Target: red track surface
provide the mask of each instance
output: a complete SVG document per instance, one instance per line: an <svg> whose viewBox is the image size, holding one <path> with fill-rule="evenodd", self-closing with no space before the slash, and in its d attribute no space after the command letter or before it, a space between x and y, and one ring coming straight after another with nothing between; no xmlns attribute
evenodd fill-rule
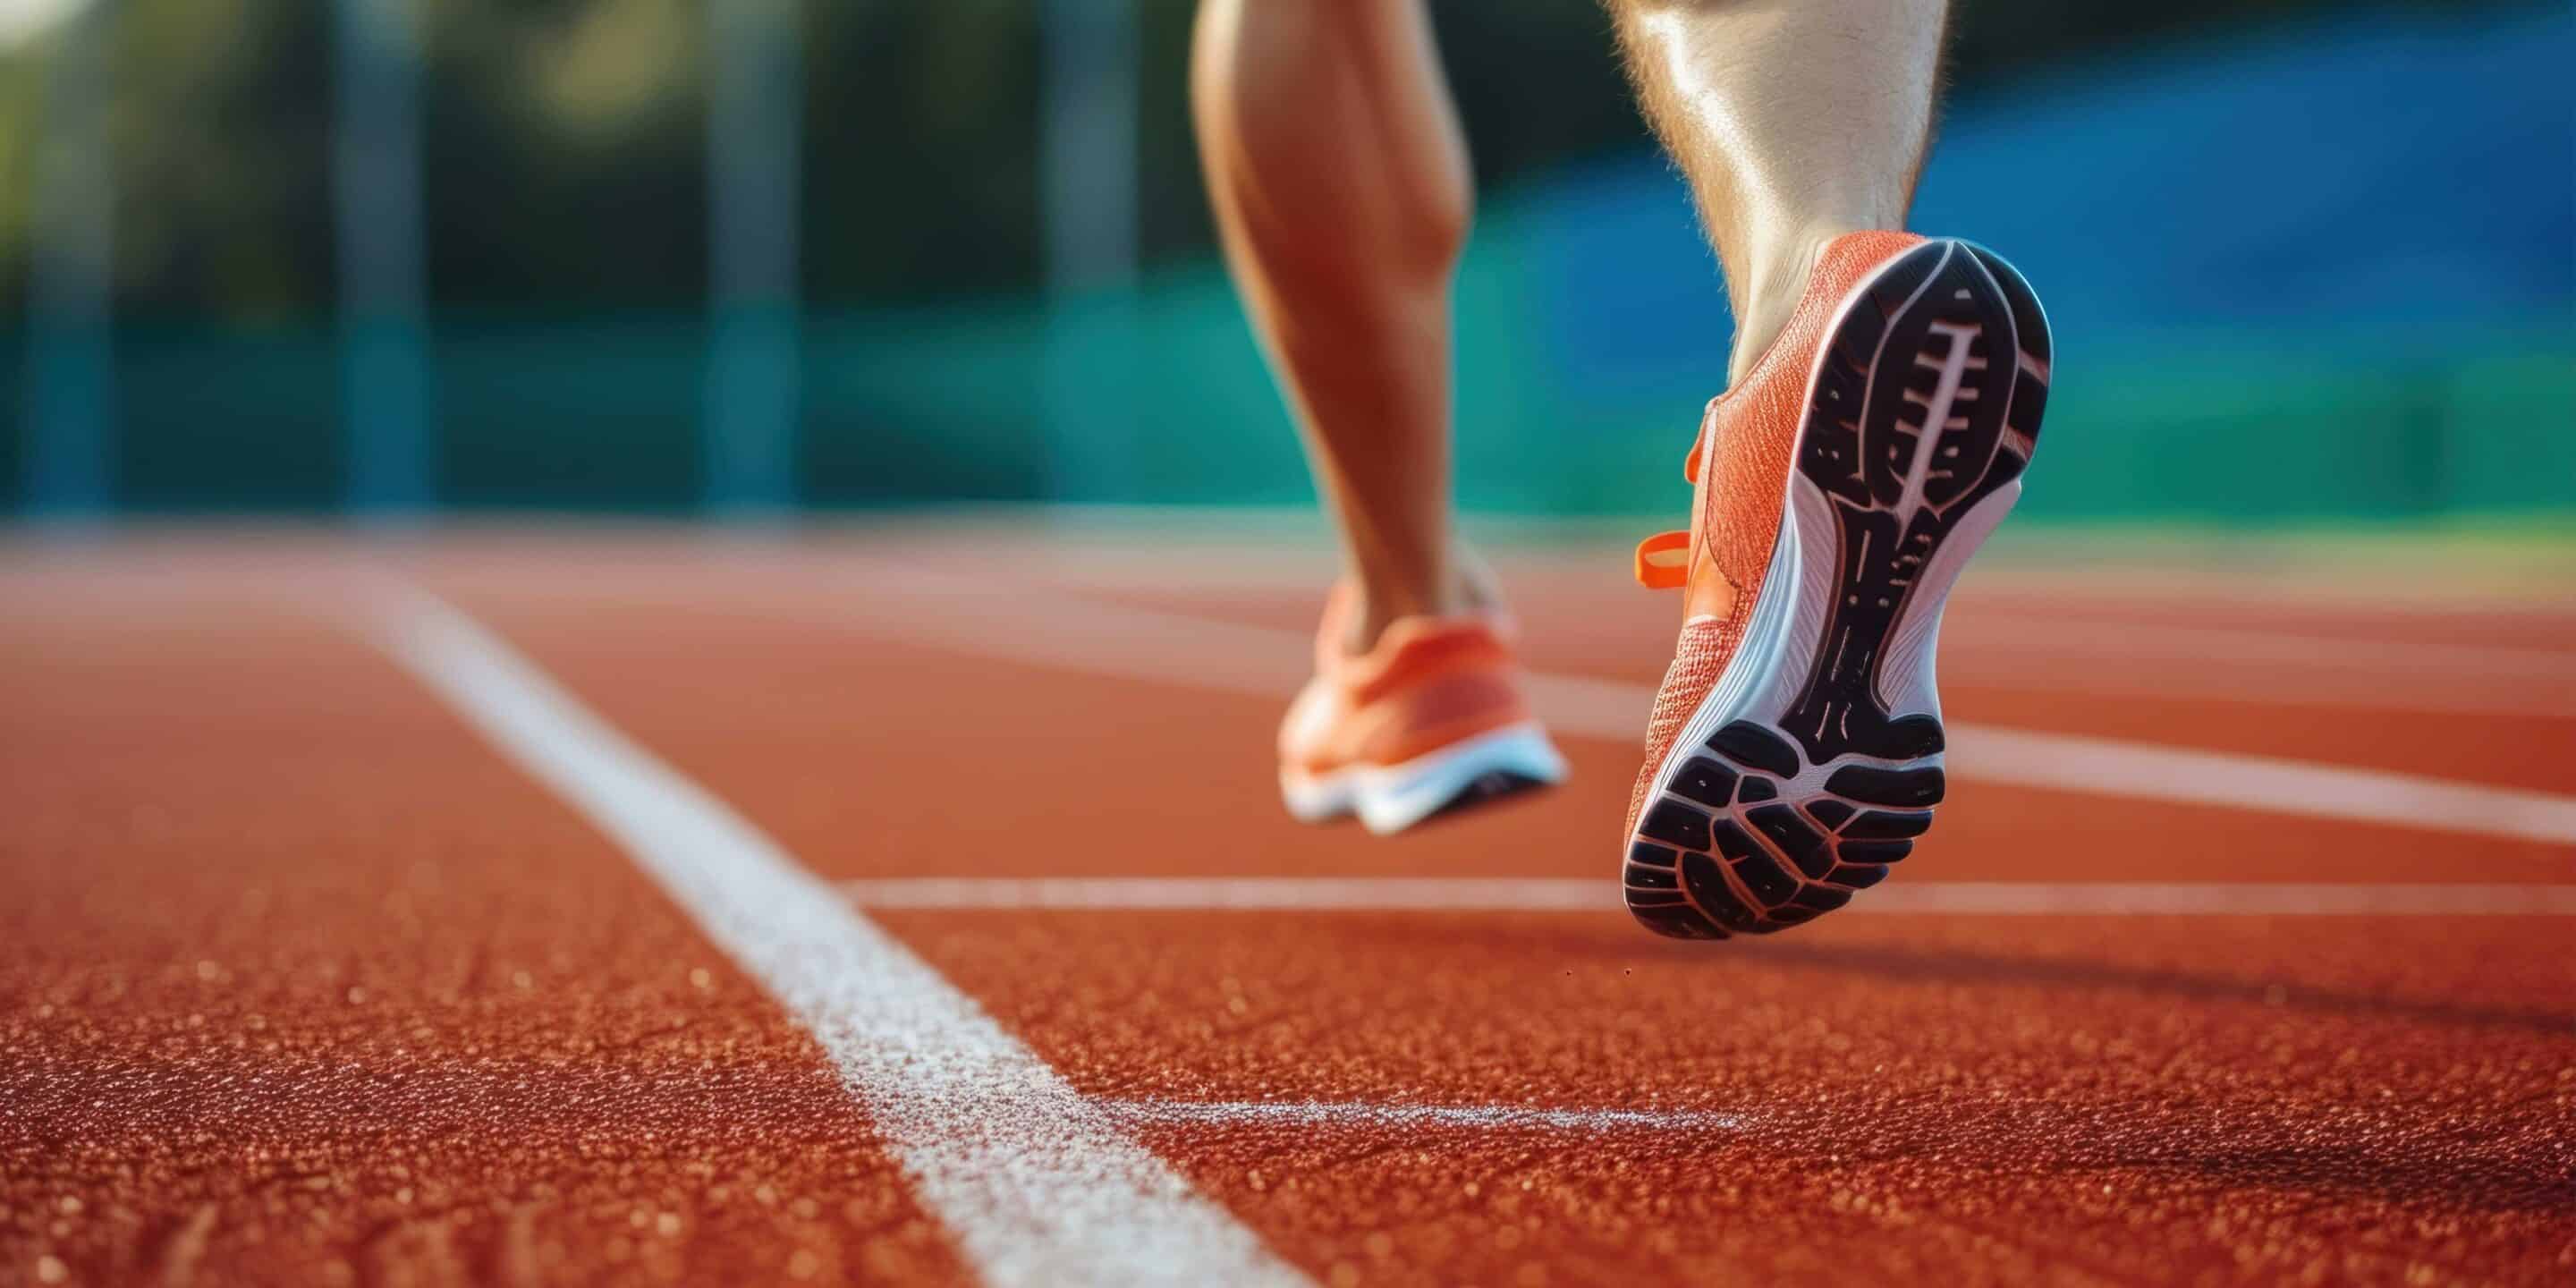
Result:
<svg viewBox="0 0 2576 1288"><path fill-rule="evenodd" d="M1977 1282L2576 1282L2576 966L2566 917L1829 917L1788 937L1710 947L1657 942L1620 914L908 911L872 914L1086 1094L1109 1099L1689 1109L1734 1125L1601 1129L1150 1122L1138 1135L1292 1264L1324 1283ZM0 553L0 1256L0 1282L961 1282L971 1266L912 1191L818 1046L605 839L509 764L335 615L356 555L290 539L197 537ZM869 595L886 559L994 572L979 553L899 535L764 549L696 547L665 536L453 540L374 556L488 624L612 722L830 876L1595 876L1607 885L1634 749L1578 738L1569 790L1387 843L1287 823L1268 782L1272 699L981 659L815 623L814 605ZM2565 607L2451 603L2439 614L2362 595L2262 602L2070 592L2062 575L1974 574L1952 614L1952 718L2576 793L2576 628ZM1898 881L2572 882L2567 846L1967 781ZM1519 600L1537 666L1644 683L1659 669L1667 601L1614 599L1538 560ZM1174 559L1110 549L1043 574L1101 600L1302 631L1313 595L1294 572L1215 589ZM2081 638L2031 663L1987 664L2034 615L2102 627L2101 648L2177 623L2393 651L2331 664L2086 654Z"/></svg>

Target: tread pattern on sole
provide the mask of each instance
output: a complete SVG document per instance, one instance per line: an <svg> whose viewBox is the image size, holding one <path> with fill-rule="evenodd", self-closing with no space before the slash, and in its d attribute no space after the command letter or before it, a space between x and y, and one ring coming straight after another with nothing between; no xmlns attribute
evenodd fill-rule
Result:
<svg viewBox="0 0 2576 1288"><path fill-rule="evenodd" d="M1929 713L1895 714L1881 700L1881 665L1920 574L1964 515L2026 470L2034 448L2049 375L2050 348L2044 315L2023 278L1999 257L1970 243L1935 239L1906 252L1881 270L1828 339L1802 428L1794 466L1828 498L1838 536L1829 609L1812 665L1776 723L1737 720L1670 755L1684 760L1642 814L1627 866L1630 910L1661 934L1701 940L1775 931L1841 907L1909 854L1945 793L1943 729ZM1809 766L1832 767L1820 790L1790 788Z"/></svg>

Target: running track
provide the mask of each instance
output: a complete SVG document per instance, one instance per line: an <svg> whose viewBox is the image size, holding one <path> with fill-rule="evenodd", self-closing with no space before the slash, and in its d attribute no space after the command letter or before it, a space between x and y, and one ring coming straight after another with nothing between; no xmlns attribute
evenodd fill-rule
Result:
<svg viewBox="0 0 2576 1288"><path fill-rule="evenodd" d="M1606 549L1505 552L1534 667L1579 777L1565 792L1386 843L1288 824L1269 786L1271 724L1302 666L1317 562L1193 533L1047 536L1013 525L912 524L792 538L613 529L356 539L214 530L0 546L0 1283L1323 1283L2576 1283L2576 611L2564 581L2056 566L2006 561L1970 573L1945 637L1956 788L1929 843L1853 908L1788 936L1709 947L1655 941L1613 907L1611 844L1672 611Z"/></svg>

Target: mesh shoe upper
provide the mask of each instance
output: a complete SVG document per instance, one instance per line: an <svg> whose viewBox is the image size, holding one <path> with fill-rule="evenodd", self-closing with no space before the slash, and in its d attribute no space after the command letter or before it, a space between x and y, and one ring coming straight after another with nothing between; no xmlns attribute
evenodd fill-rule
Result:
<svg viewBox="0 0 2576 1288"><path fill-rule="evenodd" d="M1878 266L1924 240L1902 232L1868 231L1838 237L1824 246L1801 301L1779 335L1728 393L1709 404L1685 474L1696 484L1687 568L1682 578L1685 619L1672 663L1655 700L1646 735L1644 763L1632 795L1622 837L1631 836L1654 779L1690 717L1713 689L1738 649L1778 538L1792 458L1805 411L1816 355L1843 304Z"/></svg>
<svg viewBox="0 0 2576 1288"><path fill-rule="evenodd" d="M1279 735L1281 765L1317 774L1354 765L1393 766L1473 736L1530 719L1505 622L1474 616L1401 618L1390 624L1367 652L1352 655L1342 645L1354 597L1345 586L1333 592L1318 637L1315 674L1291 706Z"/></svg>

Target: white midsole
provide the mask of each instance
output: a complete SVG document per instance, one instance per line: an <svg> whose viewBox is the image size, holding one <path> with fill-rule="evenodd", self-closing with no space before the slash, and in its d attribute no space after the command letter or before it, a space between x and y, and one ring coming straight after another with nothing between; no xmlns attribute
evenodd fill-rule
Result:
<svg viewBox="0 0 2576 1288"><path fill-rule="evenodd" d="M1536 721L1524 721L1492 730L1393 766L1357 765L1316 775L1293 767L1281 769L1280 788L1288 811L1300 821L1319 822L1355 813L1373 833L1386 834L1412 826L1451 803L1476 782L1490 774L1507 774L1546 784L1561 783L1570 768Z"/></svg>

